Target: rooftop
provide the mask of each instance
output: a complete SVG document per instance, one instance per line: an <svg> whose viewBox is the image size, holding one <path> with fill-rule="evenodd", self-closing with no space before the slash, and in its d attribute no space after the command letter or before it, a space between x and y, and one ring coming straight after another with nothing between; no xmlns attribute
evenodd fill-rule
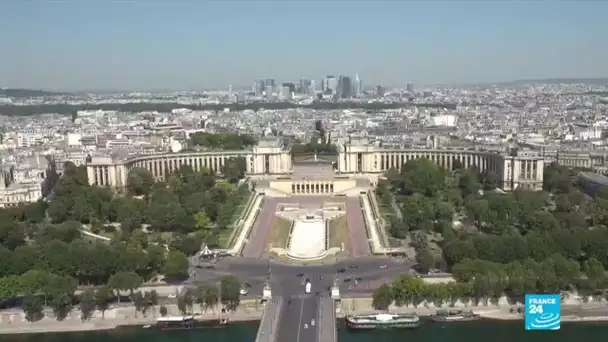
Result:
<svg viewBox="0 0 608 342"><path fill-rule="evenodd" d="M581 172L580 171L579 176L587 180L598 184L604 186L608 186L608 177L605 176L601 174L592 172Z"/></svg>

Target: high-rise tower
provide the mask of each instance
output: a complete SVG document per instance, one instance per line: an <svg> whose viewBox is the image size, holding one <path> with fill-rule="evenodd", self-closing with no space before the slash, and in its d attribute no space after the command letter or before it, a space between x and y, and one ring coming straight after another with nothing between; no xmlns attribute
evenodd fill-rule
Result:
<svg viewBox="0 0 608 342"><path fill-rule="evenodd" d="M335 77L330 75L326 76L323 83L324 83L323 90L324 94L331 95L335 94L337 90L337 86Z"/></svg>
<svg viewBox="0 0 608 342"><path fill-rule="evenodd" d="M354 97L358 97L361 95L362 91L362 82L358 74L356 74L354 83L353 88Z"/></svg>
<svg viewBox="0 0 608 342"><path fill-rule="evenodd" d="M339 98L343 99L347 99L352 97L352 93L353 87L351 80L351 78L347 76L340 76L338 80L337 94Z"/></svg>

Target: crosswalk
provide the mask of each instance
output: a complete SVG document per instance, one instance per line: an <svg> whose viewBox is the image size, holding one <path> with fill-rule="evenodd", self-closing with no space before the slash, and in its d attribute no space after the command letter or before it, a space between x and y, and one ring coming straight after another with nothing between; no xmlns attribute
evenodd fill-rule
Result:
<svg viewBox="0 0 608 342"><path fill-rule="evenodd" d="M310 298L316 296L313 294L308 294L302 293L300 294L292 295L287 297L287 299L303 299Z"/></svg>

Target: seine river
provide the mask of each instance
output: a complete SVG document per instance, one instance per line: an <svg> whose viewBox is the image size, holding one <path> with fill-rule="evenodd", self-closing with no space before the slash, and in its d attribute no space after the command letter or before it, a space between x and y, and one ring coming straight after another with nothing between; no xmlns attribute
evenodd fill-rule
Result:
<svg viewBox="0 0 608 342"><path fill-rule="evenodd" d="M350 332L340 328L338 336L339 342L402 342L406 341L429 342L542 342L600 341L604 340L608 334L608 324L596 323L574 323L562 324L560 331L529 332L524 330L523 320L514 322L481 322L444 324L434 323L425 323L417 330L391 330L367 332ZM100 332L66 333L15 335L0 335L0 342L8 341L13 342L199 342L203 341L224 342L254 342L258 323L250 323L233 323L227 328L199 330L157 332L150 330Z"/></svg>

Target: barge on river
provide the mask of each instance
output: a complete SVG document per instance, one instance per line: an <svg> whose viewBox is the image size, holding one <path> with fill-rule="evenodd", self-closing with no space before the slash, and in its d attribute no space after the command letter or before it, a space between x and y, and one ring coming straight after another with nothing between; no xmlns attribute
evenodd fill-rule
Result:
<svg viewBox="0 0 608 342"><path fill-rule="evenodd" d="M174 316L162 317L158 318L156 324L144 327L149 328L153 328L161 330L175 330L194 329L211 328L224 327L228 324L228 320L220 318L221 319L198 320L192 315L187 316Z"/></svg>
<svg viewBox="0 0 608 342"><path fill-rule="evenodd" d="M454 322L471 321L475 321L481 318L479 314L476 314L471 311L463 310L438 310L435 314L430 316L430 319L435 322L446 323Z"/></svg>
<svg viewBox="0 0 608 342"><path fill-rule="evenodd" d="M397 328L398 329L412 329L420 326L420 318L414 314L392 314L388 313L386 314L354 315L350 315L346 317L346 323L349 328L355 330L389 329Z"/></svg>

